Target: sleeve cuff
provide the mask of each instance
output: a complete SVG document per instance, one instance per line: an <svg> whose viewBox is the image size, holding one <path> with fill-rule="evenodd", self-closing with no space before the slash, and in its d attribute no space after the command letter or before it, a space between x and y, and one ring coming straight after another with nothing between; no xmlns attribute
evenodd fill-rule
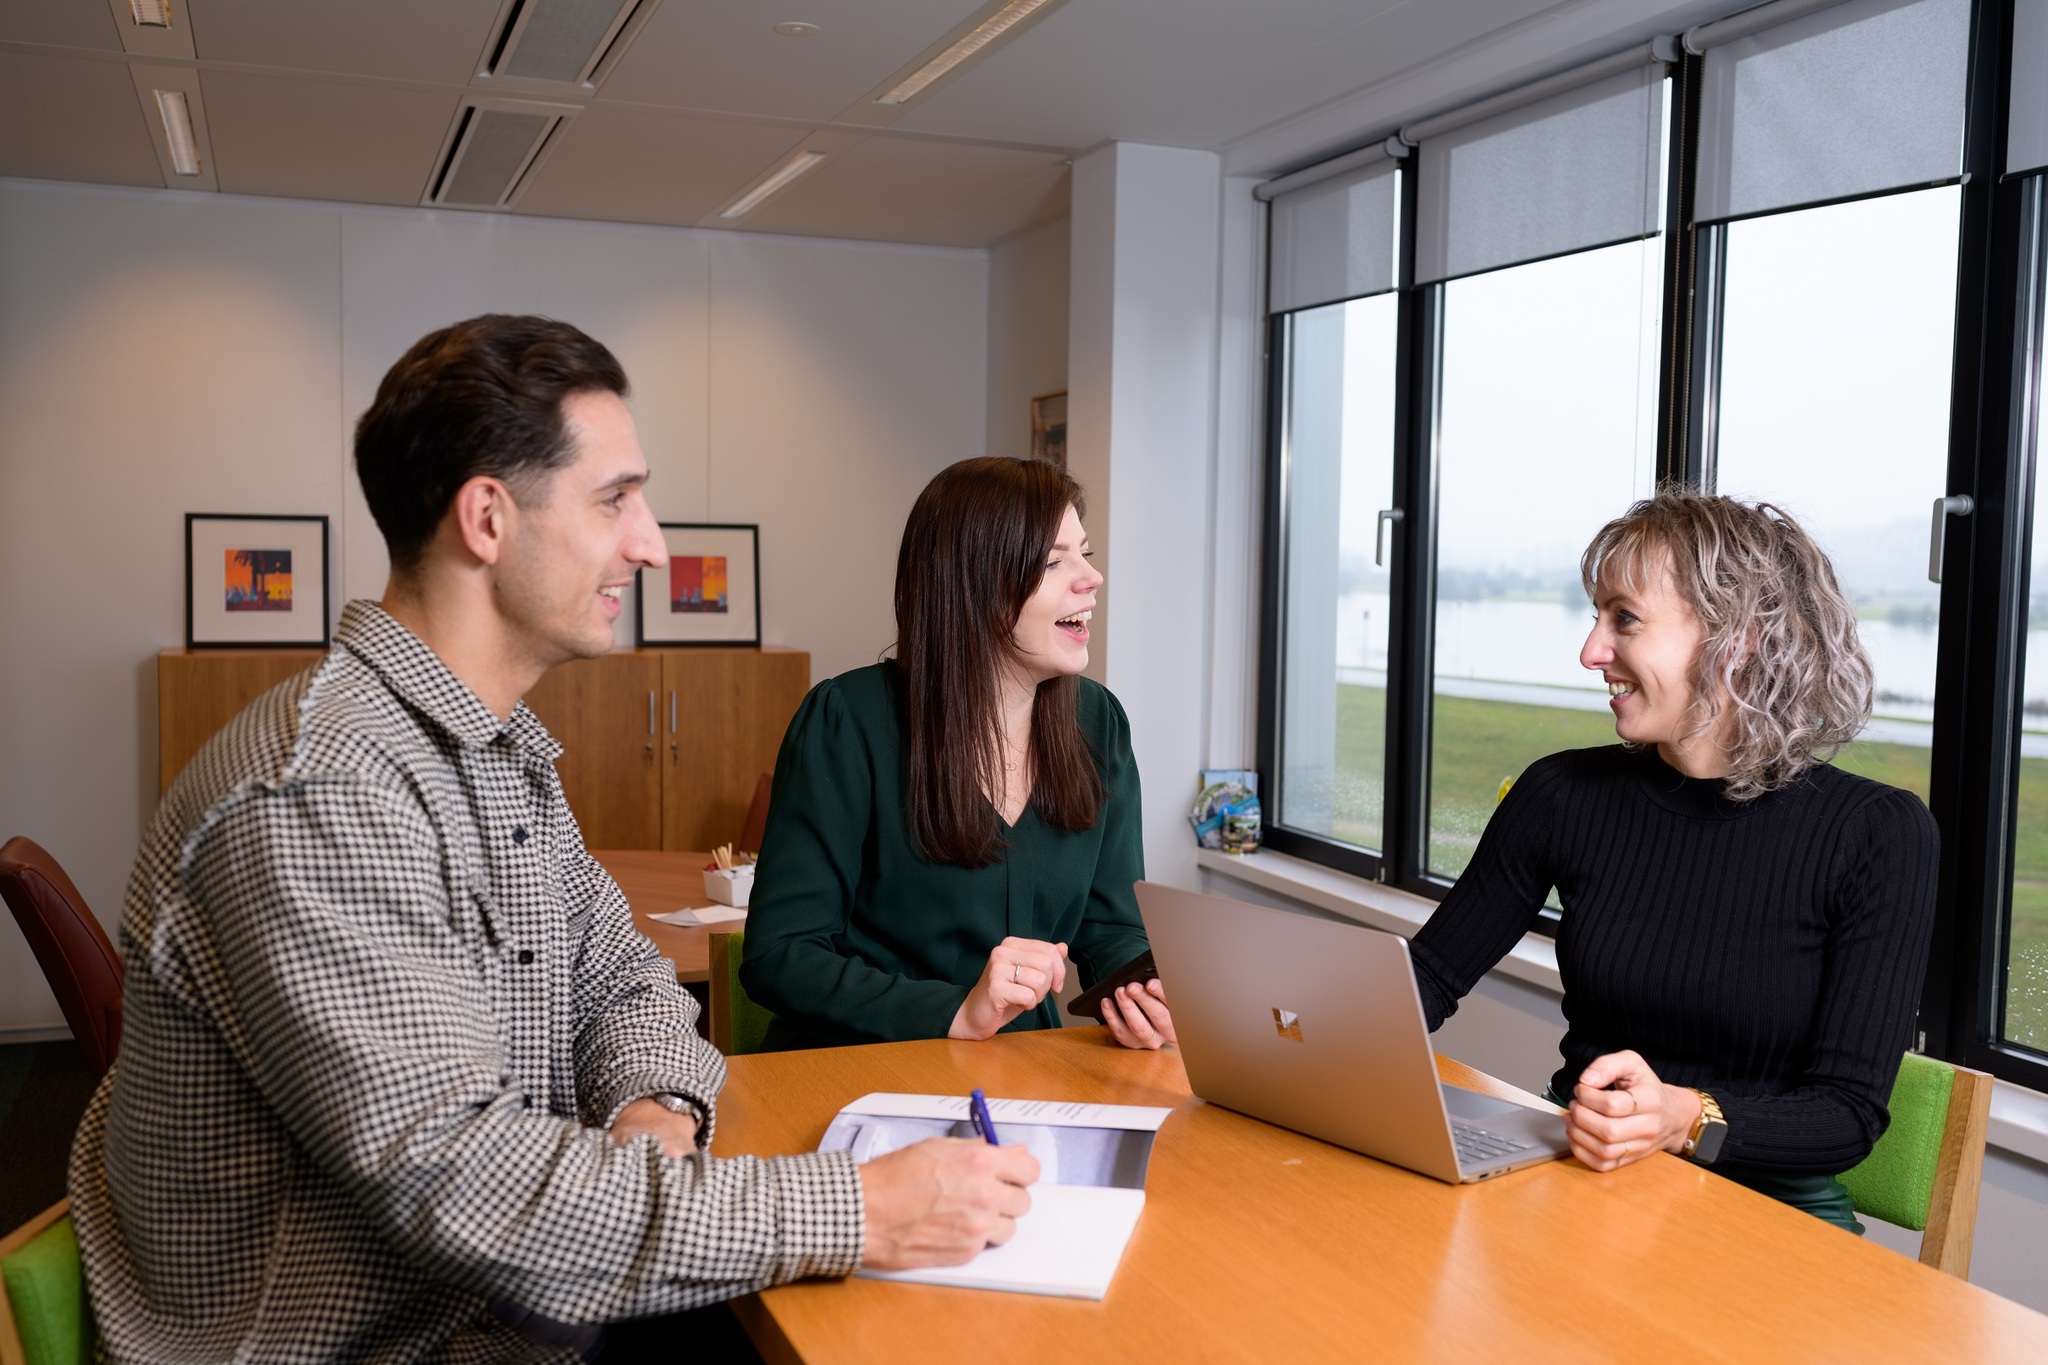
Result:
<svg viewBox="0 0 2048 1365"><path fill-rule="evenodd" d="M777 1237L773 1282L779 1283L810 1276L845 1277L859 1268L865 1240L864 1196L858 1170L848 1150L770 1159Z"/></svg>

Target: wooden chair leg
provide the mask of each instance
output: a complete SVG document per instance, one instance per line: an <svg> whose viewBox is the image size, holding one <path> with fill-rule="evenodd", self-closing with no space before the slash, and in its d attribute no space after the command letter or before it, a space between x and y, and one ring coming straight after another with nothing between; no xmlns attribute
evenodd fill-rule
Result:
<svg viewBox="0 0 2048 1365"><path fill-rule="evenodd" d="M1921 1262L1942 1272L1968 1280L1986 1143L1993 1078L1988 1074L1957 1067L1941 1148L1920 1255Z"/></svg>

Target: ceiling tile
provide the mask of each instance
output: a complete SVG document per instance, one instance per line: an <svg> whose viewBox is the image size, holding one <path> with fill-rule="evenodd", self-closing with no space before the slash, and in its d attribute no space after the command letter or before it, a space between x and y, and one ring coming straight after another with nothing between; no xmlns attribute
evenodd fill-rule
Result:
<svg viewBox="0 0 2048 1365"><path fill-rule="evenodd" d="M500 7L500 0L353 0L344 3L282 3L278 0L189 0L198 57L208 61L248 63L306 70L464 83L474 75Z"/></svg>
<svg viewBox="0 0 2048 1365"><path fill-rule="evenodd" d="M0 175L160 187L164 183L128 66L123 62L0 52L0 125L11 129L11 135L0 140Z"/></svg>
<svg viewBox="0 0 2048 1365"><path fill-rule="evenodd" d="M372 203L417 204L459 102L456 95L352 84L333 80L258 76L205 71L202 84L219 184L222 191Z"/></svg>
<svg viewBox="0 0 2048 1365"><path fill-rule="evenodd" d="M834 157L748 215L741 224L746 230L977 247L1058 216L1066 207L1067 165L1059 155L925 140L875 136Z"/></svg>
<svg viewBox="0 0 2048 1365"><path fill-rule="evenodd" d="M122 47L111 9L104 0L40 0L33 3L17 3L0 6L0 41L23 42L119 51Z"/></svg>
<svg viewBox="0 0 2048 1365"><path fill-rule="evenodd" d="M806 129L713 120L596 107L588 109L568 123L520 196L517 210L527 214L669 224L691 224L721 205L806 137Z"/></svg>
<svg viewBox="0 0 2048 1365"><path fill-rule="evenodd" d="M771 9L758 0L669 0L650 20L601 89L605 99L823 121L834 116L981 8L982 0L781 0ZM814 22L820 33L796 39L775 34L774 24L787 21Z"/></svg>
<svg viewBox="0 0 2048 1365"><path fill-rule="evenodd" d="M1112 138L1215 150L1240 137L1556 4L1554 0L1312 0L1280 5L1227 0L1119 0L1113 4L1068 4L944 84L903 114L895 127L1081 148Z"/></svg>

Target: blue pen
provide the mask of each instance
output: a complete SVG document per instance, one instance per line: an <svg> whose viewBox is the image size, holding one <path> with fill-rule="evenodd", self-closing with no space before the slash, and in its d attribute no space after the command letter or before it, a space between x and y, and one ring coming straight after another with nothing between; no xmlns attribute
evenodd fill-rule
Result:
<svg viewBox="0 0 2048 1365"><path fill-rule="evenodd" d="M975 1088L969 1096L970 1120L975 1129L992 1145L1000 1145L992 1118L989 1113L983 1091Z"/></svg>

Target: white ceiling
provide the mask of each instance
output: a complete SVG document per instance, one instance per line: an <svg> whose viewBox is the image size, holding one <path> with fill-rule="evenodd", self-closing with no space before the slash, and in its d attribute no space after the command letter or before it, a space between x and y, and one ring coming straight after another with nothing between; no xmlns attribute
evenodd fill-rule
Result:
<svg viewBox="0 0 2048 1365"><path fill-rule="evenodd" d="M596 89L537 96L581 106L533 169L510 212L982 247L1063 215L1069 158L1109 139L1217 150L1233 174L1269 174L1390 128L1395 122L1743 4L1730 0L1060 0L899 110L873 104L874 95L998 7L1000 0L643 0L652 13ZM480 75L512 0L171 0L181 34L133 31L124 0L15 0L0 12L0 175L163 187L161 128L130 63L183 70L196 85L208 183L228 192L389 204L420 204L467 94L507 93ZM799 145L831 153L818 168L735 223L715 214ZM815 23L815 37L781 37L775 23Z"/></svg>

